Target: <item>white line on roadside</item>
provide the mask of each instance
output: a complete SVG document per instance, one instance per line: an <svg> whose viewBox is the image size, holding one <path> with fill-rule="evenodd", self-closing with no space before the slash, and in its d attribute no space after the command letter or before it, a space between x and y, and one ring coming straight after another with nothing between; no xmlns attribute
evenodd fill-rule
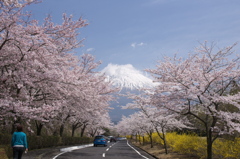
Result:
<svg viewBox="0 0 240 159"><path fill-rule="evenodd" d="M104 152L102 156L105 157L105 153Z"/></svg>
<svg viewBox="0 0 240 159"><path fill-rule="evenodd" d="M57 155L52 158L55 159L59 156L65 153L70 152L77 149L80 149L88 147L93 146L93 144L90 144L86 145L76 146L65 148L59 150L62 152Z"/></svg>
<svg viewBox="0 0 240 159"><path fill-rule="evenodd" d="M128 143L128 142L127 140L127 145L137 152L139 155L146 159L150 159L148 158L147 157L143 155L133 147Z"/></svg>

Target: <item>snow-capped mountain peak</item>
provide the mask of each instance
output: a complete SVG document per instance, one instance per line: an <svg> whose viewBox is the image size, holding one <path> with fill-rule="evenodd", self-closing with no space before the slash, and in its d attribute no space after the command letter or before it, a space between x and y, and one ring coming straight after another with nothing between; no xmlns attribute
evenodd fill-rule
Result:
<svg viewBox="0 0 240 159"><path fill-rule="evenodd" d="M101 72L106 75L108 81L111 81L113 84L114 85L121 88L135 89L148 88L152 87L155 85L152 80L143 74L143 73L136 69L130 64L122 65L112 64L108 64L108 66L104 68Z"/></svg>

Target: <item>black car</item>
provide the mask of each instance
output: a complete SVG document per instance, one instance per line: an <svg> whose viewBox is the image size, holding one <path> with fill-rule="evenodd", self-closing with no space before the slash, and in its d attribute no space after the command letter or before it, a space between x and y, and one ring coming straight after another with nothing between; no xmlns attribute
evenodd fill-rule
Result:
<svg viewBox="0 0 240 159"><path fill-rule="evenodd" d="M115 137L111 137L110 140L110 142L116 142L117 141Z"/></svg>

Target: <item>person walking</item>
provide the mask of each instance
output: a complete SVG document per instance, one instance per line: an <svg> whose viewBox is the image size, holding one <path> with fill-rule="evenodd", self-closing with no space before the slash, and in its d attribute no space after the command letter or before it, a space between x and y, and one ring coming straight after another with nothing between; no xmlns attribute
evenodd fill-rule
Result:
<svg viewBox="0 0 240 159"><path fill-rule="evenodd" d="M21 159L22 155L24 152L25 150L27 153L28 149L27 136L23 131L23 127L20 125L17 126L17 131L13 133L12 138L11 145L13 149L13 159Z"/></svg>

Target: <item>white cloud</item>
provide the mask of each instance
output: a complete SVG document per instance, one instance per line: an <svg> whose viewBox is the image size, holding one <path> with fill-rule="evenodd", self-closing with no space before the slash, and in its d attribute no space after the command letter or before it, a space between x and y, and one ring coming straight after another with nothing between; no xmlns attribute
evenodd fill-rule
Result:
<svg viewBox="0 0 240 159"><path fill-rule="evenodd" d="M133 43L132 42L131 47L135 48L141 46L146 45L146 43L141 42L139 43Z"/></svg>
<svg viewBox="0 0 240 159"><path fill-rule="evenodd" d="M96 50L93 48L89 48L85 51L90 52Z"/></svg>
<svg viewBox="0 0 240 159"><path fill-rule="evenodd" d="M133 43L132 42L131 47L135 48L136 44L137 43Z"/></svg>

